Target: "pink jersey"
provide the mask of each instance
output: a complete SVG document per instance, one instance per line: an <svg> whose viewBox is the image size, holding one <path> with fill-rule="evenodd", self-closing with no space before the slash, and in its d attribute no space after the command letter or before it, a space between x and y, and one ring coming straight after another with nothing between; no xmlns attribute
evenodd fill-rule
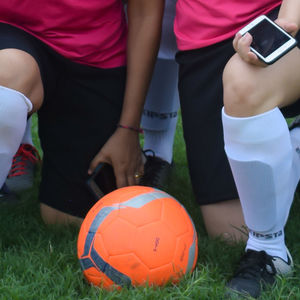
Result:
<svg viewBox="0 0 300 300"><path fill-rule="evenodd" d="M265 14L274 8L281 4L281 0L233 0L229 1L225 0L178 0L176 7L176 15L174 29L176 36L178 48L181 50L190 50L205 47L222 41L235 35L238 30L254 19L257 15Z"/></svg>
<svg viewBox="0 0 300 300"><path fill-rule="evenodd" d="M47 44L62 55L76 62L93 66L105 68L117 67L125 64L126 58L126 50L127 28L122 1L120 0L49 0L0 0L0 22L4 22L18 27L32 34Z"/></svg>

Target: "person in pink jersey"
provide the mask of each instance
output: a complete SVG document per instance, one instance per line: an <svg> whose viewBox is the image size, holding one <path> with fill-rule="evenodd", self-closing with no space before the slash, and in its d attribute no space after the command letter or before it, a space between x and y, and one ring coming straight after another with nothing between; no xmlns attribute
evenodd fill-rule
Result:
<svg viewBox="0 0 300 300"><path fill-rule="evenodd" d="M135 0L128 1L128 26L125 18L122 0L99 1L65 0L57 2L24 0L20 3L15 0L1 2L0 7L0 183L1 190L0 197L3 201L8 193L3 184L10 168L12 159L20 144L25 130L27 117L38 110L39 118L39 135L43 152L42 180L40 187L41 214L46 223L80 222L94 202L85 185L86 178L100 162L107 162L113 165L118 187L136 184L138 175L143 172L143 164L138 136L140 120L144 101L159 43L164 2L160 0L147 1Z"/></svg>
<svg viewBox="0 0 300 300"><path fill-rule="evenodd" d="M227 233L239 239L244 217L248 232L244 236L247 240L246 250L241 260L239 268L227 285L226 295L230 298L249 296L256 298L261 294L262 288L275 282L276 275L287 275L292 272L293 264L291 256L285 245L284 229L300 174L299 156L300 132L297 126L289 131L284 116L297 116L300 111L299 67L300 61L300 52L298 46L271 66L263 65L250 50L251 36L235 36L238 31L259 15L266 14L299 40L300 12L300 3L296 0L279 1L275 0L239 1L220 1L178 0L175 30L179 51L176 58L180 65L179 76L179 91L182 110L184 134L186 143L191 177L196 196L200 204L206 226L210 235L223 235Z"/></svg>
<svg viewBox="0 0 300 300"><path fill-rule="evenodd" d="M217 1L208 2L192 0L186 1L178 0L176 10L174 29L179 50L176 59L179 64L179 92L182 112L184 135L187 151L187 156L192 184L197 200L200 204L202 213L208 234L212 236L222 236L235 239L246 238L240 229L244 226L244 222L240 203L235 185L224 149L223 134L220 114L223 102L222 72L228 60L234 53L231 41L236 32L258 15L267 13L279 5L280 1L269 0L245 2L241 1L227 1L221 4Z"/></svg>
<svg viewBox="0 0 300 300"><path fill-rule="evenodd" d="M173 28L176 0L166 0L162 24L162 31L160 45L150 85L148 90L141 121L141 125L144 135L144 142L143 147L146 160L144 167L143 177L140 178L139 184L143 185L152 186L161 189L165 188L170 174L173 168L173 145L176 127L179 104L178 90L177 86L178 66L175 60L175 56L177 49L176 41ZM34 177L37 166L41 163L36 149L33 144L31 133L31 118L29 118L21 144L13 159L13 162L5 183L11 194L20 194L24 191L32 187L34 183ZM127 7L125 4L125 14Z"/></svg>

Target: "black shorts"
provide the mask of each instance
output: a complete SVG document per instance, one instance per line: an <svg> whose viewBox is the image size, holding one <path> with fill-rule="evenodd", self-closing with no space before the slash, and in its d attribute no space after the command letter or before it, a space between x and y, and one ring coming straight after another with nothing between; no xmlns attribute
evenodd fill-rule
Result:
<svg viewBox="0 0 300 300"><path fill-rule="evenodd" d="M61 211L83 218L95 202L93 197L86 187L87 171L91 161L115 130L120 117L125 86L126 72L125 67L109 69L102 69L72 62L58 54L49 47L29 34L17 28L0 22L0 49L13 48L22 50L33 56L39 66L44 87L44 102L38 113L39 135L43 152L42 180L41 180L39 197L41 202Z"/></svg>
<svg viewBox="0 0 300 300"><path fill-rule="evenodd" d="M178 52L176 56L176 60L179 64L179 94L181 106L184 136L186 147L190 175L193 188L197 201L202 205L216 203L227 200L238 198L238 194L224 148L222 121L221 120L221 110L223 106L223 98L222 75L225 65L235 52L232 46L232 39L204 48L187 51ZM282 109L283 114L287 117L292 117L300 114L300 101L298 101L290 106ZM299 40L300 34L298 34L297 39Z"/></svg>

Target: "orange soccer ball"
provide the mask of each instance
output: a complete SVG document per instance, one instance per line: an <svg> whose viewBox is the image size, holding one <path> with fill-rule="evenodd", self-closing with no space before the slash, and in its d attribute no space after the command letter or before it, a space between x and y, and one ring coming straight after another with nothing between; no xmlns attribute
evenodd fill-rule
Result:
<svg viewBox="0 0 300 300"><path fill-rule="evenodd" d="M169 282L175 283L185 274L192 271L195 266L198 254L197 233L191 218L183 206L171 196L164 192L150 187L138 186L132 186L115 190L99 200L88 213L83 222L78 236L78 256L84 276L91 284L108 289L112 287L120 288L124 286L153 285L163 285Z"/></svg>

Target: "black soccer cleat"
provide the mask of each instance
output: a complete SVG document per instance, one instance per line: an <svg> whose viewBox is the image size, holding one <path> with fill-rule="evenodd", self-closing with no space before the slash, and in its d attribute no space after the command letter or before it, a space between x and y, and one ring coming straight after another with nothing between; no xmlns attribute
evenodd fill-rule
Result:
<svg viewBox="0 0 300 300"><path fill-rule="evenodd" d="M237 296L258 298L260 295L263 288L275 284L276 275L287 275L291 273L293 268L293 264L291 256L288 250L287 251L288 260L287 262L280 258L275 256L273 257L269 255L264 251L247 250L247 251L241 259L239 267L236 273L227 286L226 296L232 299L236 299Z"/></svg>
<svg viewBox="0 0 300 300"><path fill-rule="evenodd" d="M169 176L173 167L173 164L171 164L164 160L156 156L155 155L154 151L150 150L146 150L142 153L144 153L146 160L144 167L144 173L139 182L139 185L146 186L154 187L163 190L165 189ZM150 153L152 154L147 154Z"/></svg>

